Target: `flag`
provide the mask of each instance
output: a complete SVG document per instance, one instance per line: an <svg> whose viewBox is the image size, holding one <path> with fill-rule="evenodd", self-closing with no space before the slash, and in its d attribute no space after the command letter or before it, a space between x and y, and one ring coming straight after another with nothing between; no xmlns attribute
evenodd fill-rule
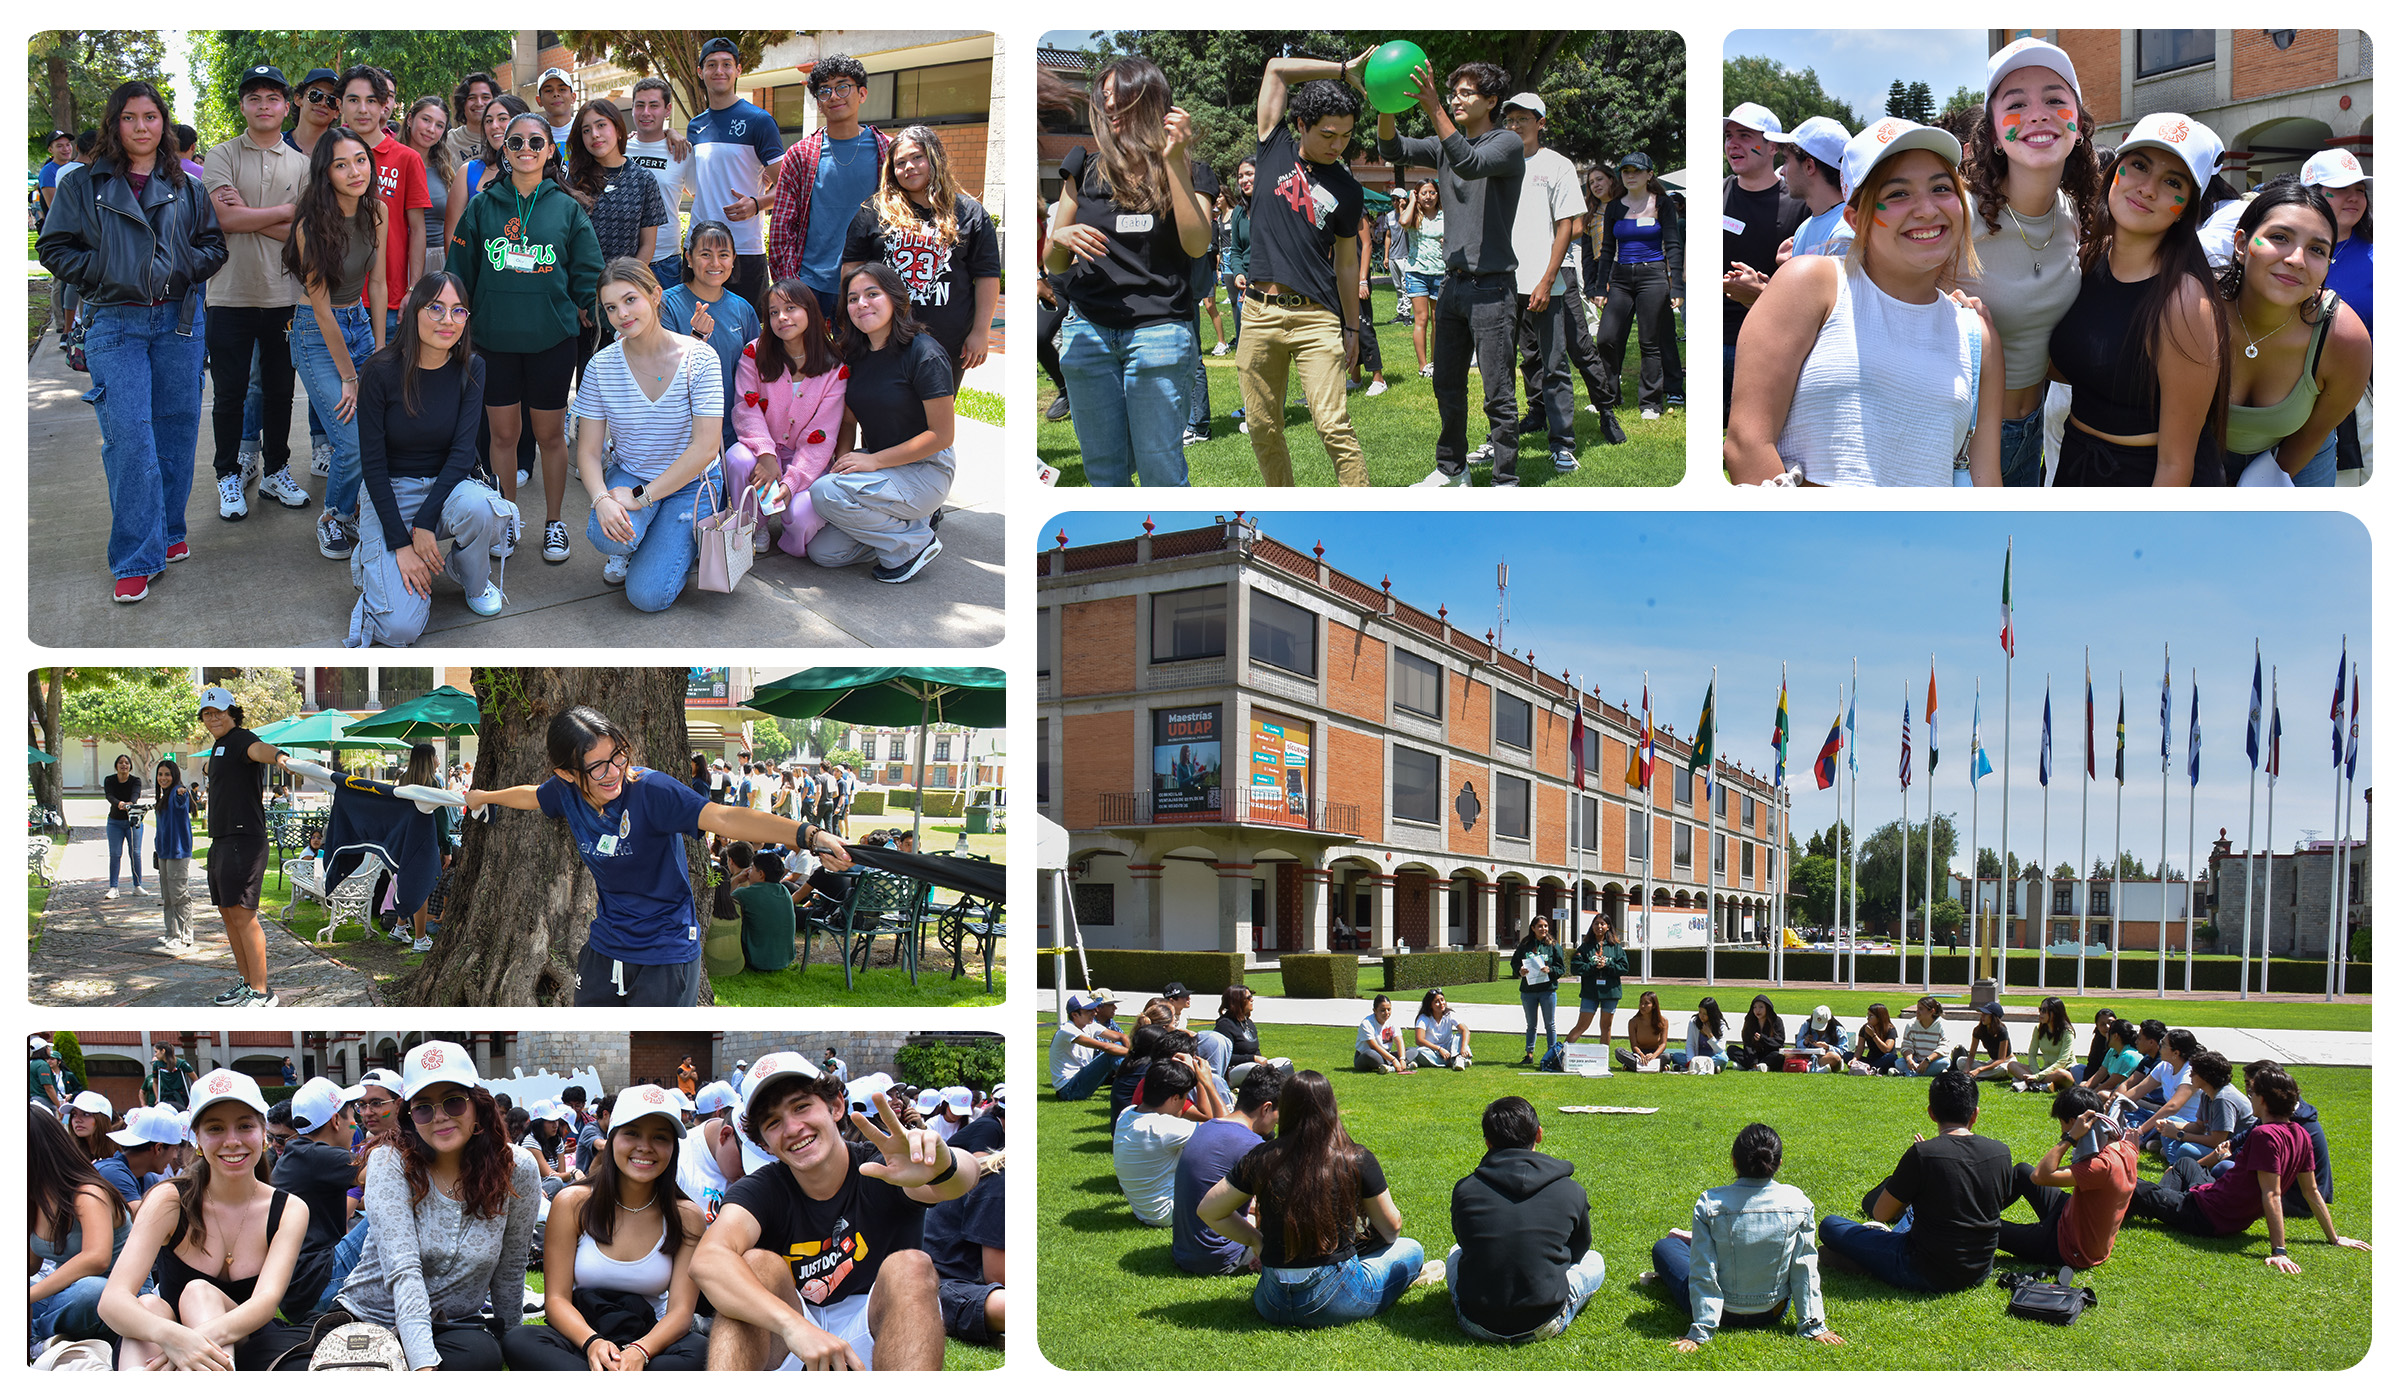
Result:
<svg viewBox="0 0 2400 1400"><path fill-rule="evenodd" d="M2004 565L2001 601L2001 619L2000 642L2005 654L2013 659L2016 643L2013 628L2013 614L2011 598L2010 578L2013 549L2013 541L2004 557Z"/></svg>
<svg viewBox="0 0 2400 1400"><path fill-rule="evenodd" d="M2096 777L2096 747L2095 742L2096 718L2093 686L2087 657L2086 680L2086 762L2087 780Z"/></svg>
<svg viewBox="0 0 2400 1400"><path fill-rule="evenodd" d="M2360 702L2357 670L2353 667L2351 677L2350 728L2346 778L2354 782L2359 750L2360 716Z"/></svg>
<svg viewBox="0 0 2400 1400"><path fill-rule="evenodd" d="M2050 694L2046 684L2039 764L2039 781L2042 786L2048 787L2052 774L2052 716Z"/></svg>
<svg viewBox="0 0 2400 1400"><path fill-rule="evenodd" d="M1980 743L1980 693L1978 689L1972 715L1971 730L1970 786L1979 786L1980 777L1990 773L1992 769L1987 752Z"/></svg>
<svg viewBox="0 0 2400 1400"><path fill-rule="evenodd" d="M1786 782L1790 723L1788 713L1788 677L1779 690L1772 743L1776 758L1774 783L1777 788L1782 788Z"/></svg>
<svg viewBox="0 0 2400 1400"><path fill-rule="evenodd" d="M2332 724L2332 747L2335 766L2340 767L2344 758L2344 682L2348 668L2345 637L2341 658L2337 665L2337 674L2330 712Z"/></svg>
<svg viewBox="0 0 2400 1400"><path fill-rule="evenodd" d="M1650 788L1654 761L1654 738L1649 694L1645 680L1642 699L1642 717L1638 741L1629 751L1629 763L1625 779L1627 786L1646 793Z"/></svg>
<svg viewBox="0 0 2400 1400"><path fill-rule="evenodd" d="M1911 784L1911 753L1910 710L1908 702L1904 695L1902 741L1899 764L1899 784L1904 791Z"/></svg>
<svg viewBox="0 0 2400 1400"><path fill-rule="evenodd" d="M1929 779L1938 767L1938 727L1936 675L1929 665L1927 713L1927 770Z"/></svg>
<svg viewBox="0 0 2400 1400"><path fill-rule="evenodd" d="M2263 660L2254 648L2254 672L2247 719L2247 753L2255 773L2260 764L2264 695Z"/></svg>
<svg viewBox="0 0 2400 1400"><path fill-rule="evenodd" d="M2116 729L2115 776L2121 787L2125 780L2126 727L2125 718L2125 698L2122 680L2120 677L2120 701Z"/></svg>
<svg viewBox="0 0 2400 1400"><path fill-rule="evenodd" d="M1697 724L1688 768L1701 781L1703 794L1713 796L1713 770L1715 735L1713 700L1713 678L1704 699L1703 711Z"/></svg>
<svg viewBox="0 0 2400 1400"><path fill-rule="evenodd" d="M2272 696L2270 702L2270 713L2266 769L2270 787L2274 786L2280 767L2280 738L2281 730L2280 719L2279 696Z"/></svg>
<svg viewBox="0 0 2400 1400"><path fill-rule="evenodd" d="M2162 668L2161 713L2161 747L2162 773L2168 771L2171 759L2171 671Z"/></svg>
<svg viewBox="0 0 2400 1400"><path fill-rule="evenodd" d="M1584 753L1586 734L1581 687L1577 686L1575 698L1575 709L1570 736L1573 778L1576 790L1581 792L1585 779L1585 764Z"/></svg>
<svg viewBox="0 0 2400 1400"><path fill-rule="evenodd" d="M2192 694L2187 752L2190 785L2196 789L2200 770L2201 732L2196 675Z"/></svg>
<svg viewBox="0 0 2400 1400"><path fill-rule="evenodd" d="M1837 711L1834 721L1814 763L1817 787L1822 790L1832 787L1836 780L1836 769L1842 745L1842 715Z"/></svg>
<svg viewBox="0 0 2400 1400"><path fill-rule="evenodd" d="M1847 727L1848 764L1854 779L1858 769L1856 727L1857 729L1855 694L1854 690L1849 703Z"/></svg>

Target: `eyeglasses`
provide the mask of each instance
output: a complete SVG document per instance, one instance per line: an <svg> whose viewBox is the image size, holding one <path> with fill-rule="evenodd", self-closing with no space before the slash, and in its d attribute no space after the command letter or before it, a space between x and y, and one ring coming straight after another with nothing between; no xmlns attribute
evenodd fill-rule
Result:
<svg viewBox="0 0 2400 1400"><path fill-rule="evenodd" d="M470 309L463 305L432 303L422 309L438 322L466 321L471 314Z"/></svg>
<svg viewBox="0 0 2400 1400"><path fill-rule="evenodd" d="M504 144L506 149L512 152L529 150L538 152L547 148L550 143L548 136L538 135L527 136L511 135L506 138Z"/></svg>
<svg viewBox="0 0 2400 1400"><path fill-rule="evenodd" d="M827 85L816 90L816 95L820 98L846 99L857 94L861 90L857 85L847 80L842 80Z"/></svg>
<svg viewBox="0 0 2400 1400"><path fill-rule="evenodd" d="M313 106L334 107L339 105L339 98L329 91L319 88L311 88L304 93L304 99Z"/></svg>
<svg viewBox="0 0 2400 1400"><path fill-rule="evenodd" d="M464 1118L468 1115L471 1101L468 1095L460 1093L447 1096L438 1103L422 1102L411 1105L410 1116L418 1125L428 1124L438 1115L454 1119Z"/></svg>
<svg viewBox="0 0 2400 1400"><path fill-rule="evenodd" d="M602 773L613 769L622 770L630 766L630 756L621 749L604 758L583 765L582 772L588 778L598 778Z"/></svg>

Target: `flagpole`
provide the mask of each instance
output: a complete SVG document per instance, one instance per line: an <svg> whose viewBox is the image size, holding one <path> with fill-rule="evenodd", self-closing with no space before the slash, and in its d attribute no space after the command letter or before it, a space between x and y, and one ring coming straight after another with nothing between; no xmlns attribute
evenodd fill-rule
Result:
<svg viewBox="0 0 2400 1400"><path fill-rule="evenodd" d="M2259 991L2262 996L2269 992L2271 981L2274 831L2275 795L2279 773L2279 682L2277 670L2271 667L2269 692L2268 759L2268 788L2265 859L2265 877L2261 902L2263 930L2259 956L2260 972Z"/></svg>
<svg viewBox="0 0 2400 1400"><path fill-rule="evenodd" d="M2185 992L2193 991L2195 906L2193 886L2196 875L2196 791L2198 779L2198 715L2197 672L2195 667L2192 674L2192 727L2187 736L2187 749L2190 771L2187 792L2187 866L2185 874L2186 909L2185 928Z"/></svg>
<svg viewBox="0 0 2400 1400"><path fill-rule="evenodd" d="M2346 827L2351 819L2351 797L2354 793L2354 778L2345 783L2337 774L2337 788L2341 789L2335 827L2335 880L2329 930L2327 988L2327 1002L2334 1000L2339 977L2346 971L2343 945L2347 935L2347 897L2349 882L2349 865Z"/></svg>
<svg viewBox="0 0 2400 1400"><path fill-rule="evenodd" d="M2111 906L2111 992L2121 991L2122 911L2121 901L2123 796L2124 792L2123 759L2124 736L2123 731L2124 702L2123 674L2120 669L2120 708L2118 730L2117 785L2115 831L2110 860Z"/></svg>
<svg viewBox="0 0 2400 1400"><path fill-rule="evenodd" d="M1581 886L1583 874L1583 854L1575 828L1580 823L1582 789L1579 777L1570 799L1568 835L1572 851L1574 879L1569 908L1566 946L1571 949L1579 942L1581 931ZM1572 773L1582 768L1582 733L1570 732L1575 749L1570 767ZM1568 683L1573 686L1577 721L1581 719L1583 690L1580 682L1567 676Z"/></svg>
<svg viewBox="0 0 2400 1400"><path fill-rule="evenodd" d="M2340 867L2342 878L2339 907L2340 950L2337 991L2344 995L2347 991L2347 948L2350 937L2347 916L2347 897L2351 890L2352 874L2347 852L2355 836L2355 763L2359 731L2363 725L2358 669L2357 663L2351 663L2351 733L2345 765L2345 789L2342 807L2343 848Z"/></svg>
<svg viewBox="0 0 2400 1400"><path fill-rule="evenodd" d="M2011 784L2013 775L2009 758L2013 736L2013 629L2008 626L2009 614L2007 579L2010 564L2004 561L2004 633L2004 693L2003 760L2001 767L2002 814L1999 856L2003 874L2003 896L1995 920L1996 969L1995 994L2004 994L2006 990L2006 949L2016 898L2018 879L2008 841ZM2013 539L2008 540L2008 560L2013 560Z"/></svg>
<svg viewBox="0 0 2400 1400"><path fill-rule="evenodd" d="M2162 751L2161 774L2161 859L2158 873L2161 895L2156 966L2157 996L2163 1000L2166 990L2166 966L2169 950L2166 942L2168 885L2166 875L2171 748L2171 649L2162 642Z"/></svg>
<svg viewBox="0 0 2400 1400"><path fill-rule="evenodd" d="M1642 732L1634 769L1641 775L1644 801L1644 893L1645 897L1642 978L1644 985L1652 981L1655 926L1653 915L1657 906L1654 869L1655 850L1654 784L1649 762L1653 751L1650 695L1646 669L1643 678L1644 711Z"/></svg>
<svg viewBox="0 0 2400 1400"><path fill-rule="evenodd" d="M1938 697L1935 669L1937 657L1929 651L1927 775L1928 840L1925 844L1925 893L1927 915L1924 926L1924 944L1921 962L1922 989L1929 994L1931 989L1932 921L1934 906L1941 896L1934 879L1935 844L1933 783L1938 765L1938 731L1935 710Z"/></svg>
<svg viewBox="0 0 2400 1400"><path fill-rule="evenodd" d="M2088 859L2089 815L2089 790L2096 765L2094 742L2095 715L2087 644L2086 653L2086 760L2081 803L2082 815L2076 878L2079 897L2076 987L2079 997L2085 994L2088 950L2088 931L2091 878Z"/></svg>
<svg viewBox="0 0 2400 1400"><path fill-rule="evenodd" d="M1706 742L1710 751L1703 777L1705 786L1704 798L1708 815L1707 841L1701 857L1707 873L1706 904L1708 930L1706 964L1706 983L1715 986L1714 962L1717 939L1716 873L1714 869L1714 840L1716 832L1716 787L1714 779L1713 710L1713 690L1718 668L1712 667L1709 697L1704 714L1703 732L1694 736L1695 746Z"/></svg>
<svg viewBox="0 0 2400 1400"><path fill-rule="evenodd" d="M1771 906L1768 963L1771 984L1779 988L1784 984L1783 941L1782 932L1785 920L1785 900L1789 878L1789 862L1783 856L1788 847L1788 753L1790 734L1788 706L1788 666L1782 664L1779 682L1777 779L1774 803L1777 819L1774 824L1777 839L1769 855L1771 869L1778 870Z"/></svg>
<svg viewBox="0 0 2400 1400"><path fill-rule="evenodd" d="M2046 992L2047 984L2046 962L2049 939L2047 924L2050 895L2050 871L2047 859L2047 829L2052 770L2052 749L2051 676L2045 672L2044 744L2042 754L2043 801L2040 867L2040 900L2037 913L2037 920L2040 933L2037 956L2037 986Z"/></svg>
<svg viewBox="0 0 2400 1400"><path fill-rule="evenodd" d="M1979 829L1980 804L1979 800L1981 757L1979 724L1980 702L1980 680L1978 676L1975 692L1969 764L1971 795L1970 846L1968 865L1970 886L1969 916L1970 936L1968 979L1971 988L1984 962L1981 941L1982 926L1980 915L1981 891Z"/></svg>
<svg viewBox="0 0 2400 1400"><path fill-rule="evenodd" d="M1906 980L1907 937L1909 912L1908 889L1909 808L1908 773L1906 762L1908 697L1905 679L1903 685L1904 714L1903 743L1904 759L1900 783L1902 853L1899 865L1900 878L1899 923L1896 947L1898 958L1897 984L1905 986Z"/></svg>
<svg viewBox="0 0 2400 1400"><path fill-rule="evenodd" d="M2327 981L2329 1002L2337 979L2336 965L2339 959L2339 934L2346 926L2345 880L2347 871L2347 859L2342 830L2345 814L2342 731L2339 716L2342 712L2342 690L2347 678L2337 673L2335 740L2334 786L2335 808L2332 849L2333 860L2329 870L2329 908L2327 954ZM2346 633L2342 653L2346 663Z"/></svg>
<svg viewBox="0 0 2400 1400"><path fill-rule="evenodd" d="M1837 984L1841 979L1841 939L1843 898L1845 883L1842 877L1843 849L1841 844L1835 844L1832 851L1835 864L1835 898L1833 908L1831 953L1833 959L1828 982ZM1844 738L1842 726L1844 694L1843 688L1837 683L1837 699L1834 732L1837 748L1834 764L1832 793L1835 800L1835 821L1833 829L1837 834L1843 824L1842 785L1842 758L1845 751L1840 746Z"/></svg>
<svg viewBox="0 0 2400 1400"><path fill-rule="evenodd" d="M1855 723L1858 689L1858 661L1854 654L1848 714L1851 720L1846 735L1851 748L1846 756L1851 798L1850 820L1846 825L1846 843L1849 853L1850 872L1849 893L1850 916L1849 925L1849 965L1848 990L1856 990L1861 916L1858 907L1858 863L1859 849L1857 833L1860 782L1856 748L1857 738Z"/></svg>
<svg viewBox="0 0 2400 1400"><path fill-rule="evenodd" d="M2239 965L2239 999L2247 1000L2249 993L2248 973L2252 946L2252 911L2255 889L2253 864L2257 834L2257 779L2259 763L2259 746L2262 742L2264 719L2260 704L2263 698L2258 689L2260 659L2257 640L2254 636L2254 671L2251 714L2248 723L2248 746L2251 765L2249 784L2248 814L2244 850L2244 908L2242 912L2242 944Z"/></svg>

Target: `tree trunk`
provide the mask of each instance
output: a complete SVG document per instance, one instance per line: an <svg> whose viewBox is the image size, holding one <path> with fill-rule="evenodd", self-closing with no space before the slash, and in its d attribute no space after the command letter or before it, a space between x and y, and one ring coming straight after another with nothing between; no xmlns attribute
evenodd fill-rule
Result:
<svg viewBox="0 0 2400 1400"><path fill-rule="evenodd" d="M64 44L52 47L46 55L45 68L51 113L55 130L77 132L75 103L71 87L67 54Z"/></svg>
<svg viewBox="0 0 2400 1400"><path fill-rule="evenodd" d="M37 806L63 811L63 782L64 756L59 750L64 681L58 670L35 669L29 672L29 715L35 716L41 728L41 749L59 758L55 763L33 765Z"/></svg>
<svg viewBox="0 0 2400 1400"><path fill-rule="evenodd" d="M398 989L403 1002L431 1006L572 1006L576 964L597 906L593 886L566 824L531 813L502 810L491 823L470 819L454 869L449 900L434 947L419 970ZM553 775L545 750L552 717L577 705L589 705L613 719L633 737L636 762L662 770L658 781L677 781L689 753L684 711L687 671L683 668L475 668L473 686L482 708L475 785L482 789L540 783ZM695 888L705 888L704 848L692 841L686 854ZM700 1001L710 1000L704 973Z"/></svg>

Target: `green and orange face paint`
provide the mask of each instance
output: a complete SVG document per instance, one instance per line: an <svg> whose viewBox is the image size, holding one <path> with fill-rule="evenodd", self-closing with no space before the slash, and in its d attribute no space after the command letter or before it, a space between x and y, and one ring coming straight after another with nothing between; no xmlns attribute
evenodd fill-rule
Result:
<svg viewBox="0 0 2400 1400"><path fill-rule="evenodd" d="M2014 142L2022 139L2025 113L2020 111L2012 111L2001 114L2000 130L2003 142ZM2079 132L2078 116L2072 104L2064 101L2051 103L2054 114L2069 132Z"/></svg>

